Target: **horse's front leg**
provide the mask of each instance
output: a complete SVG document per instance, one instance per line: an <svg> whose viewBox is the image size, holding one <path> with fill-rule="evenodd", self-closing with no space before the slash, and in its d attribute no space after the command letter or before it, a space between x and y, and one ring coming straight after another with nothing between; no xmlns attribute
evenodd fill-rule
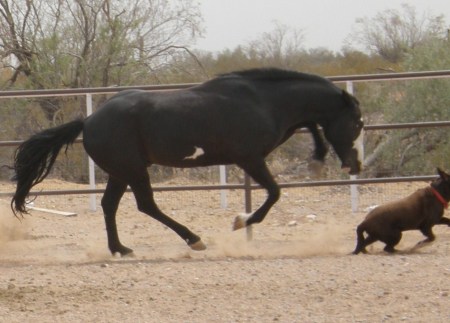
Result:
<svg viewBox="0 0 450 323"><path fill-rule="evenodd" d="M253 163L249 163L238 165L241 167L260 185L267 190L268 195L266 201L251 215L241 215L236 217L233 226L233 231L253 224L262 222L271 208L278 200L280 196L280 190L278 185L273 178L264 160L259 160Z"/></svg>
<svg viewBox="0 0 450 323"><path fill-rule="evenodd" d="M308 169L314 177L319 178L322 176L323 171L324 167L324 163L325 157L328 151L328 149L325 143L321 134L318 129L316 124L312 124L307 126L311 133L314 141L314 152L312 161L309 162Z"/></svg>
<svg viewBox="0 0 450 323"><path fill-rule="evenodd" d="M112 177L110 177L107 184L105 192L102 199L101 204L103 209L108 241L108 246L112 254L119 253L123 256L132 254L133 250L122 245L119 239L117 230L116 219L116 214L118 207L120 201L123 195L126 190L127 184L120 181Z"/></svg>
<svg viewBox="0 0 450 323"><path fill-rule="evenodd" d="M190 248L197 251L206 249L205 244L201 240L201 238L193 233L186 227L175 221L161 211L157 206L154 199L148 175L145 171L145 175L142 175L141 179L135 182L130 183L130 186L135 196L139 211L140 211L152 217L173 230L188 244Z"/></svg>
<svg viewBox="0 0 450 323"><path fill-rule="evenodd" d="M316 124L309 124L307 127L311 133L314 141L315 146L314 150L313 159L315 160L323 163L326 155L328 151L328 149L318 129Z"/></svg>

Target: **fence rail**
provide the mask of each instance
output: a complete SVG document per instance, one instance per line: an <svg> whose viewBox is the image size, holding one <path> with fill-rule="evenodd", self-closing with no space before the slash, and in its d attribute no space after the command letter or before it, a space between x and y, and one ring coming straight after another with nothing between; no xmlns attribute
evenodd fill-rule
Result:
<svg viewBox="0 0 450 323"><path fill-rule="evenodd" d="M416 128L439 127L446 127L450 126L450 121L439 121L435 122L430 122L408 123L384 124L369 125L365 125L364 128L365 131L369 130L390 130L397 129ZM20 140L16 140L14 141L0 141L0 147L4 146L5 147L12 147L20 145L24 141ZM304 129L296 130L296 133L308 133L308 130ZM81 143L83 139L80 138L75 141L75 143Z"/></svg>
<svg viewBox="0 0 450 323"><path fill-rule="evenodd" d="M342 180L331 180L317 181L299 182L279 183L280 188L300 188L322 186L331 186L354 185L390 183L410 182L421 181L429 181L435 179L437 175L432 175L428 176L391 177L379 178L358 179ZM247 187L245 184L227 184L225 185L202 185L168 186L153 186L152 189L156 192L169 191L173 192L178 191L218 190L251 189L249 190L261 189L261 185L253 184ZM46 190L30 192L31 196L54 195L88 194L100 194L104 192L104 189L74 189L72 190ZM5 196L12 196L14 192L0 192L0 197ZM132 192L129 188L126 192Z"/></svg>
<svg viewBox="0 0 450 323"><path fill-rule="evenodd" d="M97 94L115 93L123 90L132 89L140 89L148 91L162 91L182 89L197 85L199 83L187 83L181 84L138 86L67 89L45 90L30 90L0 91L0 97L5 99L12 98L47 97L54 96L86 96L87 100L87 107L91 103L92 95ZM347 88L352 87L352 82L363 82L424 79L450 78L450 70L443 70L439 71L415 72L338 76L328 77L332 82L339 83L346 82ZM348 185L356 185L424 181L429 181L435 178L435 174L428 176L392 177L382 178L360 179L318 181L279 183L281 188ZM206 185L182 186L154 186L154 191L178 191L201 190L224 190L243 189L245 192L245 206L246 212L251 212L251 191L260 188L259 185L252 184L249 178L246 176L244 184ZM439 121L435 122L392 124L366 125L364 130L380 130L435 127L446 127L450 126L450 121ZM104 193L104 189L90 188L92 189L58 190L33 191L29 194L35 196L42 195L90 194ZM16 141L0 141L0 147L9 147L18 146L22 141L14 140ZM0 197L5 196L12 196L14 192L0 192ZM77 139L77 143L82 142L82 139ZM306 130L298 131L299 132L306 132Z"/></svg>
<svg viewBox="0 0 450 323"><path fill-rule="evenodd" d="M299 182L279 183L280 188L295 188L321 186L331 186L354 185L406 182L423 181L429 181L435 178L436 175L428 176L391 177L364 179L334 180ZM153 190L157 192L166 191L179 191L202 190L230 190L237 189L250 190L259 189L260 185L244 184L207 185L166 186L154 186ZM417 128L442 127L450 127L450 121L442 121L438 122L411 123L395 124L390 124L368 125L363 128L367 131L374 130L389 130L394 129ZM100 194L104 192L104 189L78 189L74 190L50 190L34 191L29 194L34 196L47 195L92 194ZM0 146L18 146L22 141L2 141ZM0 197L5 196L12 196L14 192L0 192ZM298 133L307 133L307 130L299 130ZM83 139L77 139L75 143L81 143Z"/></svg>
<svg viewBox="0 0 450 323"><path fill-rule="evenodd" d="M81 88L62 89L22 90L0 91L0 98L36 97L61 96L79 96L89 94L101 94L114 93L125 90L134 89L139 89L149 91L158 91L175 90L188 88L200 84L198 83L184 83L182 84L152 85L105 87ZM439 71L409 72L403 73L392 73L374 74L358 75L334 76L326 77L331 81L335 83L354 82L383 81L424 79L431 78L446 78L450 77L450 70L441 70Z"/></svg>

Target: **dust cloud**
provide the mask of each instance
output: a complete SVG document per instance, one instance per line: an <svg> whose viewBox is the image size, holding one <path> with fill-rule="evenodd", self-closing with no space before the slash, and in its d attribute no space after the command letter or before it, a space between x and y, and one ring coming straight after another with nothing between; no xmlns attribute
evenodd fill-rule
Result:
<svg viewBox="0 0 450 323"><path fill-rule="evenodd" d="M341 226L334 225L330 226L318 227L314 233L303 234L296 239L290 240L274 240L268 241L267 239L247 241L245 234L242 231L219 235L211 238L208 245L210 255L214 257L225 257L238 258L242 257L271 258L287 257L292 258L301 258L317 256L338 255L346 255L351 251L347 244L343 244L342 242L348 234L349 230L348 226L341 225Z"/></svg>
<svg viewBox="0 0 450 323"><path fill-rule="evenodd" d="M26 236L26 226L17 218L13 214L6 201L1 200L0 207L0 250L8 242L18 240L23 240Z"/></svg>

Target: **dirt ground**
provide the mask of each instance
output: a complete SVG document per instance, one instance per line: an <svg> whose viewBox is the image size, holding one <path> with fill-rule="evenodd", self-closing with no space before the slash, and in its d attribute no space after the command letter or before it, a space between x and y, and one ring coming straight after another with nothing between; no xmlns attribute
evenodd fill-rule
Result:
<svg viewBox="0 0 450 323"><path fill-rule="evenodd" d="M7 198L0 198L0 322L346 322L450 322L450 227L434 227L437 239L433 245L412 252L411 248L422 236L417 232L406 232L398 248L402 251L394 255L383 253L381 243L373 244L368 255L349 255L355 245L355 228L365 215L364 208L374 203L381 189L364 190L371 199L360 205L361 212L352 213L341 188L284 189L282 198L263 223L253 227L253 240L247 243L245 230L231 232L231 222L243 209L242 192L229 192L227 209L220 208L219 192L156 193L156 199L163 210L201 236L209 248L201 252L191 251L177 235L152 219L137 212L132 194L124 195L118 217L119 234L123 243L135 251L134 257L114 257L109 254L101 209L89 211L88 196L40 196L34 202L35 206L54 210L75 212L77 216L66 216L32 210L21 222L12 216ZM71 184L49 180L46 185L66 187ZM404 192L413 192L416 186L404 183ZM11 191L10 184L1 183L0 191ZM262 191L253 201L256 206L264 196Z"/></svg>

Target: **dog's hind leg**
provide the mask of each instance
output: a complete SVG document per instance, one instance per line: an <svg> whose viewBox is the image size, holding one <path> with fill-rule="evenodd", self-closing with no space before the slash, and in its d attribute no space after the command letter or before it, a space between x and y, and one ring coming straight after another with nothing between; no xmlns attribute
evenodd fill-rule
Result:
<svg viewBox="0 0 450 323"><path fill-rule="evenodd" d="M362 225L359 225L357 228L356 232L357 234L357 244L354 251L353 252L354 255L361 253L359 252L367 253L366 249L365 251L365 246L364 241L365 243L364 231L365 231Z"/></svg>
<svg viewBox="0 0 450 323"><path fill-rule="evenodd" d="M384 248L384 252L385 251L389 253L395 253L397 250L393 247L395 246L390 245L386 245Z"/></svg>
<svg viewBox="0 0 450 323"><path fill-rule="evenodd" d="M373 243L378 240L378 239L374 237L375 236L369 234L366 239L365 237L364 239L364 233L365 229L360 224L357 229L357 245L354 251L353 252L355 255L361 252L365 254L368 252L365 248L365 247Z"/></svg>
<svg viewBox="0 0 450 323"><path fill-rule="evenodd" d="M367 250L365 248L369 245L377 241L378 239L376 237L369 235L362 243L360 251L361 252L365 254L367 254Z"/></svg>
<svg viewBox="0 0 450 323"><path fill-rule="evenodd" d="M394 248L399 242L401 240L402 234L401 232L392 232L391 234L384 236L379 240L383 241L386 245L383 250L389 253L393 253L396 252L396 249Z"/></svg>

